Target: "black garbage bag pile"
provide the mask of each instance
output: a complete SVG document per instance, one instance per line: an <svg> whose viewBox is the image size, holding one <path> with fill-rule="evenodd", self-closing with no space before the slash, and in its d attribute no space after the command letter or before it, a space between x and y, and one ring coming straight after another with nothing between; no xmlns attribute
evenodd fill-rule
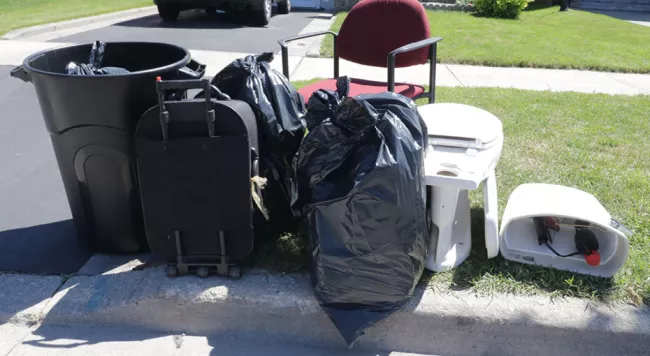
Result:
<svg viewBox="0 0 650 356"><path fill-rule="evenodd" d="M338 106L341 100L349 95L349 86L350 82L348 76L337 78L336 91L322 89L315 91L309 99L308 104L308 111L305 116L305 120L309 131L310 131L320 124L325 119L330 118Z"/></svg>
<svg viewBox="0 0 650 356"><path fill-rule="evenodd" d="M245 101L252 107L256 115L260 141L260 176L267 178L267 184L263 192L263 200L269 212L271 226L279 231L294 231L297 222L291 211L290 203L293 180L292 161L306 132L303 116L305 112L304 99L281 73L271 68L270 63L273 59L273 53L265 53L255 56L248 56L234 61L218 73L211 83L233 99Z"/></svg>
<svg viewBox="0 0 650 356"><path fill-rule="evenodd" d="M95 41L91 49L88 63L81 63L71 62L67 64L65 70L68 75L80 75L82 76L126 74L130 72L124 68L114 67L102 67L103 59L106 47L106 43L99 41Z"/></svg>
<svg viewBox="0 0 650 356"><path fill-rule="evenodd" d="M297 185L293 208L302 212L308 230L311 261L310 271L315 295L350 347L362 335L364 330L385 318L403 306L411 296L423 271L429 239L426 216L426 187L424 181L424 153L427 137L426 127L418 113L414 102L406 97L392 93L361 95L354 98L347 97L346 82L339 80L337 92L321 90L314 93L309 102L306 120L310 130L299 150L295 164Z"/></svg>

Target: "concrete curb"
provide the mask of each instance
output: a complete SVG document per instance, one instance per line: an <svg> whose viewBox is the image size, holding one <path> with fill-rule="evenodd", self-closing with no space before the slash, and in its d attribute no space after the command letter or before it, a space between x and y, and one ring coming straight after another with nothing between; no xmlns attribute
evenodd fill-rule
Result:
<svg viewBox="0 0 650 356"><path fill-rule="evenodd" d="M262 272L249 272L243 279L236 281L220 278L200 279L194 276L172 279L166 278L162 266L147 270L96 276L79 276L69 279L52 298L43 312L43 326L66 326L82 324L97 326L120 326L141 328L151 331L196 334L245 334L267 342L287 342L315 346L344 345L342 339L313 296L308 278L302 275L272 275ZM355 348L362 350L385 350L450 355L483 354L503 355L518 354L524 349L528 355L594 355L608 349L612 354L647 355L650 348L650 309L646 306L608 305L577 299L565 299L552 302L546 297L478 297L466 292L436 293L426 288L418 288L415 297L401 310L368 331ZM570 347L577 340L581 341L580 349Z"/></svg>
<svg viewBox="0 0 650 356"><path fill-rule="evenodd" d="M58 276L38 276L18 274L0 274L0 325L6 323L24 326L31 326L40 322L43 313L51 298L62 284L62 278Z"/></svg>
<svg viewBox="0 0 650 356"><path fill-rule="evenodd" d="M42 34L55 31L88 25L99 22L121 19L122 20L127 20L143 16L155 14L157 13L157 8L153 5L148 7L138 8L95 16L87 17L65 21L41 25L11 31L0 37L3 40L14 40Z"/></svg>
<svg viewBox="0 0 650 356"><path fill-rule="evenodd" d="M324 36L318 36L298 40L288 43L289 56L312 57L318 57L320 54L320 47ZM303 35L305 34L329 30L335 16L330 13L318 13L313 20L298 33L298 35Z"/></svg>
<svg viewBox="0 0 650 356"><path fill-rule="evenodd" d="M316 58L320 58L320 51L322 42L326 36L319 36L314 39L307 50L306 57ZM322 14L322 18L320 17L318 18L327 21L319 21L319 27L312 32L319 31L325 31L330 29L332 25L336 18L336 16L332 14Z"/></svg>

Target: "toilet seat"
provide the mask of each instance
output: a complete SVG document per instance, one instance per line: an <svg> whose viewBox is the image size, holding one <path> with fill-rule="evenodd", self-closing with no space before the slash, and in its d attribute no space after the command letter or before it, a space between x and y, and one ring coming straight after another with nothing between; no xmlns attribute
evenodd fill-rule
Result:
<svg viewBox="0 0 650 356"><path fill-rule="evenodd" d="M488 149L497 143L498 138L502 137L502 125L500 120L492 114L482 109L467 105L451 103L440 103L438 104L422 106L419 111L425 120L429 129L429 144L436 146L454 147L463 148L471 148L479 150Z"/></svg>

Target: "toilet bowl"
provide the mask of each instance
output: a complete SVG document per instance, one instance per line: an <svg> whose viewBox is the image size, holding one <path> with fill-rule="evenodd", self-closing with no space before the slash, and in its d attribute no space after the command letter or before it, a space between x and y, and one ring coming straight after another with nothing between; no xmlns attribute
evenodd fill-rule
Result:
<svg viewBox="0 0 650 356"><path fill-rule="evenodd" d="M485 110L467 105L448 103L423 105L417 109L428 127L428 143L425 160L425 182L428 188L429 212L431 219L431 239L426 266L431 271L443 271L456 267L468 257L471 249L471 222L469 198L469 192L484 184L485 240L488 258L495 257L499 252L497 192L495 169L500 157L504 139L501 121L495 116Z"/></svg>

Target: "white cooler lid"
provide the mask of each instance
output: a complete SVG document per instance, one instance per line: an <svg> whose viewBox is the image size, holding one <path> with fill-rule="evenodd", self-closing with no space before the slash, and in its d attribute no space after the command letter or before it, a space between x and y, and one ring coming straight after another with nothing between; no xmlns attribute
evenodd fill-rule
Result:
<svg viewBox="0 0 650 356"><path fill-rule="evenodd" d="M482 109L468 105L452 103L437 103L422 106L418 108L419 112L427 126L430 144L436 145L482 149L490 147L492 142L503 135L502 130L502 123L496 116Z"/></svg>

